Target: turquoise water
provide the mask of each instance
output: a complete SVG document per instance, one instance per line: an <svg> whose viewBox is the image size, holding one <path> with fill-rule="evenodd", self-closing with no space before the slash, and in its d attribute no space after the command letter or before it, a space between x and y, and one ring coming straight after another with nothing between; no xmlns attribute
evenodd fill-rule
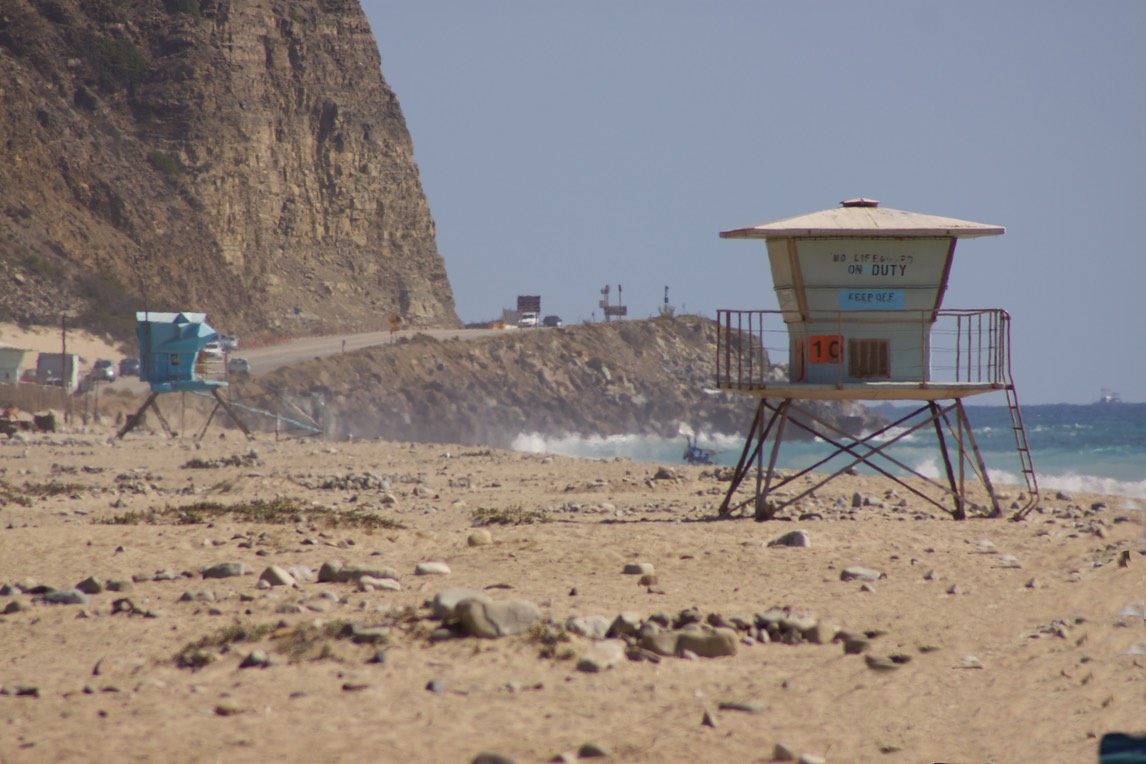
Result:
<svg viewBox="0 0 1146 764"><path fill-rule="evenodd" d="M1041 489L1059 489L1121 495L1146 500L1146 403L1119 403L1086 405L1049 404L1022 407L1022 414L1032 459ZM628 457L635 460L669 464L683 464L684 438L671 439L637 436L544 438L536 435L521 435L514 444L516 450L590 458ZM1022 484L1021 469L1008 409L1004 406L966 406L966 410L984 460L994 481L1003 484ZM933 429L929 427L896 443L891 455L923 474L938 478L941 463ZM822 442L786 442L781 449L778 467L797 470L811 465L828 455L832 447ZM743 435L708 435L700 433L700 446L718 451L713 463L735 466L743 448ZM846 462L833 460L819 470L828 471L845 466ZM899 417L911 410L902 408Z"/></svg>

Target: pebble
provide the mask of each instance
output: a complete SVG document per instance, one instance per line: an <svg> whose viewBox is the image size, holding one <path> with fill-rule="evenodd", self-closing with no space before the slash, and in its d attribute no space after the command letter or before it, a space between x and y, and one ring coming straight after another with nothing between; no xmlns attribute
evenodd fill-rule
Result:
<svg viewBox="0 0 1146 764"><path fill-rule="evenodd" d="M457 608L460 603L469 599L474 599L480 602L491 603L491 598L484 592L477 590L462 588L449 588L440 591L434 597L431 604L433 617L444 620L452 619L457 617Z"/></svg>
<svg viewBox="0 0 1146 764"><path fill-rule="evenodd" d="M864 660L868 668L877 671L888 671L897 670L900 665L888 658L865 653Z"/></svg>
<svg viewBox="0 0 1146 764"><path fill-rule="evenodd" d="M356 624L352 624L348 629L344 629L344 634L348 631L352 642L356 644L383 644L388 642L390 637L391 631L390 627L380 626L369 627Z"/></svg>
<svg viewBox="0 0 1146 764"><path fill-rule="evenodd" d="M639 614L633 611L624 611L617 616L612 622L607 632L607 636L632 636L637 634L642 624L642 620Z"/></svg>
<svg viewBox="0 0 1146 764"><path fill-rule="evenodd" d="M333 603L329 600L321 598L310 600L302 603L303 607L313 612L327 612L333 607ZM295 612L292 609L285 612Z"/></svg>
<svg viewBox="0 0 1146 764"><path fill-rule="evenodd" d="M364 592L377 590L388 591L401 591L402 589L400 582L392 578L375 578L368 576L362 576L358 581L358 586L359 590Z"/></svg>
<svg viewBox="0 0 1146 764"><path fill-rule="evenodd" d="M822 622L817 622L815 626L805 631L803 635L808 642L815 644L827 644L832 642L835 638L840 629L836 626Z"/></svg>
<svg viewBox="0 0 1146 764"><path fill-rule="evenodd" d="M241 562L223 562L202 569L201 573L204 578L223 578L243 576L251 573L250 567Z"/></svg>
<svg viewBox="0 0 1146 764"><path fill-rule="evenodd" d="M577 752L578 758L590 758L607 757L611 755L610 751L606 748L594 742L586 742L579 747Z"/></svg>
<svg viewBox="0 0 1146 764"><path fill-rule="evenodd" d="M434 575L449 575L451 571L448 565L443 562L433 561L418 563L415 568L415 575L421 576Z"/></svg>
<svg viewBox="0 0 1146 764"><path fill-rule="evenodd" d="M373 568L352 564L344 565L341 561L333 560L322 563L317 579L319 583L356 583L363 575L375 578L391 578L396 580L399 576L395 569L388 567Z"/></svg>
<svg viewBox="0 0 1146 764"><path fill-rule="evenodd" d="M874 569L858 566L850 566L842 570L840 576L841 581L859 580L872 582L882 578L886 578L886 574Z"/></svg>
<svg viewBox="0 0 1146 764"><path fill-rule="evenodd" d="M764 712L765 708L763 704L752 702L722 702L717 706L721 710L726 710L742 712L752 714L760 714Z"/></svg>
<svg viewBox="0 0 1146 764"><path fill-rule="evenodd" d="M467 539L468 546L473 547L482 546L492 544L492 535L488 529L482 528L472 531L469 535Z"/></svg>
<svg viewBox="0 0 1146 764"><path fill-rule="evenodd" d="M183 593L177 601L182 602L189 602L212 603L216 601L216 596L214 592L210 591L201 591L194 594L188 591Z"/></svg>
<svg viewBox="0 0 1146 764"><path fill-rule="evenodd" d="M214 710L215 714L219 716L232 716L241 713L242 711L241 707L235 702L230 700L224 700L217 704Z"/></svg>
<svg viewBox="0 0 1146 764"><path fill-rule="evenodd" d="M811 546L810 536L807 531L800 529L796 529L778 537L767 544L768 547L796 547L805 548Z"/></svg>
<svg viewBox="0 0 1146 764"><path fill-rule="evenodd" d="M75 588L87 594L98 594L103 592L104 588L102 581L95 577L89 577L76 584Z"/></svg>
<svg viewBox="0 0 1146 764"><path fill-rule="evenodd" d="M5 695L10 695L20 697L40 697L40 691L38 687L33 685L16 685L11 687L5 686L0 689L0 694Z"/></svg>
<svg viewBox="0 0 1146 764"><path fill-rule="evenodd" d="M495 602L483 602L473 598L464 600L458 604L456 611L463 627L469 635L484 638L494 638L527 632L540 618L540 613L536 605L531 602L523 600L514 600Z"/></svg>
<svg viewBox="0 0 1146 764"><path fill-rule="evenodd" d="M625 564L622 573L626 575L650 575L655 573L655 569L652 563L643 562L637 563L629 563Z"/></svg>
<svg viewBox="0 0 1146 764"><path fill-rule="evenodd" d="M604 671L620 663L626 656L625 643L620 640L605 640L593 644L590 648L578 661L576 670L589 673L596 673Z"/></svg>
<svg viewBox="0 0 1146 764"><path fill-rule="evenodd" d="M772 761L795 761L796 757L795 751L787 745L779 742L774 745L772 756Z"/></svg>
<svg viewBox="0 0 1146 764"><path fill-rule="evenodd" d="M90 604L90 599L88 595L76 588L71 588L46 592L43 596L44 601L53 604Z"/></svg>
<svg viewBox="0 0 1146 764"><path fill-rule="evenodd" d="M612 623L608 617L600 615L571 616L565 623L566 631L575 634L597 640L605 639L609 632Z"/></svg>
<svg viewBox="0 0 1146 764"><path fill-rule="evenodd" d="M286 570L277 565L271 565L264 570L260 576L260 582L266 581L270 586L294 586L296 582L294 576Z"/></svg>
<svg viewBox="0 0 1146 764"><path fill-rule="evenodd" d="M271 662L270 657L266 652L260 649L254 649L244 658L239 667L240 669L251 668L265 668L269 666Z"/></svg>
<svg viewBox="0 0 1146 764"><path fill-rule="evenodd" d="M479 754L472 759L471 764L516 764L515 760L511 757L496 753L483 752Z"/></svg>
<svg viewBox="0 0 1146 764"><path fill-rule="evenodd" d="M26 601L19 599L12 599L5 607L2 612L3 615L11 614L30 609L30 605Z"/></svg>

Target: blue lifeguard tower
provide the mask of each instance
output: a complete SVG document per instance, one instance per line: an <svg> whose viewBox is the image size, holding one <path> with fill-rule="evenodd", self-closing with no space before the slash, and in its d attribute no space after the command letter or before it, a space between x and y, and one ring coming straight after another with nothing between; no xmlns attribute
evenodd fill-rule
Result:
<svg viewBox="0 0 1146 764"><path fill-rule="evenodd" d="M249 439L252 435L218 391L228 385L226 381L209 377L211 361L205 350L208 344L218 339L218 333L206 323L205 313L183 312L176 313L144 311L136 313L137 325L136 332L140 349L140 380L149 383L151 392L143 406L128 418L117 437L121 438L139 424L145 411L150 408L154 411L170 437L174 434L155 401L160 394L175 392L190 392L210 395L216 402L199 437L205 433L218 409L222 407Z"/></svg>
<svg viewBox="0 0 1146 764"><path fill-rule="evenodd" d="M986 489L992 517L1002 513L962 402L967 396L1005 392L1028 496L1020 516L1037 502L1038 489L1010 368L1010 316L1003 310L943 310L942 304L958 239L1003 235L1004 227L880 207L876 200L856 198L831 209L721 233L723 239L764 239L779 310L718 310L717 387L760 399L720 515L727 516L754 502L756 520L768 520L835 477L864 464L960 519L967 515L967 465ZM876 432L853 437L800 404L805 401L861 401L906 401L917 405L908 414ZM787 426L795 426L836 448L827 458L784 478L776 472L777 459ZM946 471L946 485L921 474L889 453L896 442L933 428ZM793 495L777 491L839 456L848 463ZM768 361L768 337L788 360L788 378L777 377ZM733 496L754 468L757 484L752 498L736 503ZM903 472L923 479L922 489L899 478ZM771 434L773 442L766 469L763 445Z"/></svg>

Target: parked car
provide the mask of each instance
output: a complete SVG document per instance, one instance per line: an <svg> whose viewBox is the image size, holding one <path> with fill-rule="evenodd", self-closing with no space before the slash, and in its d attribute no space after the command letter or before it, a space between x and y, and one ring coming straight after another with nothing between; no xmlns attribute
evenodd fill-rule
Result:
<svg viewBox="0 0 1146 764"><path fill-rule="evenodd" d="M104 359L100 359L95 362L89 376L93 382L114 382L116 378L116 368L111 360Z"/></svg>
<svg viewBox="0 0 1146 764"><path fill-rule="evenodd" d="M239 343L237 337L233 335L222 335L219 339L220 347L226 352L231 352L239 350Z"/></svg>
<svg viewBox="0 0 1146 764"><path fill-rule="evenodd" d="M246 359L235 357L231 357L227 364L227 370L230 375L246 375L250 373L250 368L249 363Z"/></svg>
<svg viewBox="0 0 1146 764"><path fill-rule="evenodd" d="M134 376L138 377L140 372L140 363L138 359L134 358L122 358L119 364L119 374L121 377L130 376Z"/></svg>
<svg viewBox="0 0 1146 764"><path fill-rule="evenodd" d="M518 326L521 328L528 328L537 327L539 324L537 313L531 312L523 312L518 322Z"/></svg>
<svg viewBox="0 0 1146 764"><path fill-rule="evenodd" d="M204 346L201 350L201 352L205 358L212 359L221 359L225 356L219 341L211 341Z"/></svg>
<svg viewBox="0 0 1146 764"><path fill-rule="evenodd" d="M553 315L549 315L544 317L542 324L546 327L559 328L564 326L563 321L559 316Z"/></svg>

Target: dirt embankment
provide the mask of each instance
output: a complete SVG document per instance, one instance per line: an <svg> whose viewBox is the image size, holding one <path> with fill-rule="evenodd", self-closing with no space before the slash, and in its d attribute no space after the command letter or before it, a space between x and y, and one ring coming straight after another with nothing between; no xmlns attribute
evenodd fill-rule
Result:
<svg viewBox="0 0 1146 764"><path fill-rule="evenodd" d="M246 402L273 411L296 407L314 417L333 439L362 438L507 446L521 433L536 433L547 436L633 434L675 436L681 422L706 433L743 434L752 418L754 398L713 391L717 327L709 319L690 317L619 322L509 333L505 336L469 341L438 341L426 337L308 362L255 378L234 391ZM874 419L859 406L824 405L819 410L851 431L871 426Z"/></svg>

